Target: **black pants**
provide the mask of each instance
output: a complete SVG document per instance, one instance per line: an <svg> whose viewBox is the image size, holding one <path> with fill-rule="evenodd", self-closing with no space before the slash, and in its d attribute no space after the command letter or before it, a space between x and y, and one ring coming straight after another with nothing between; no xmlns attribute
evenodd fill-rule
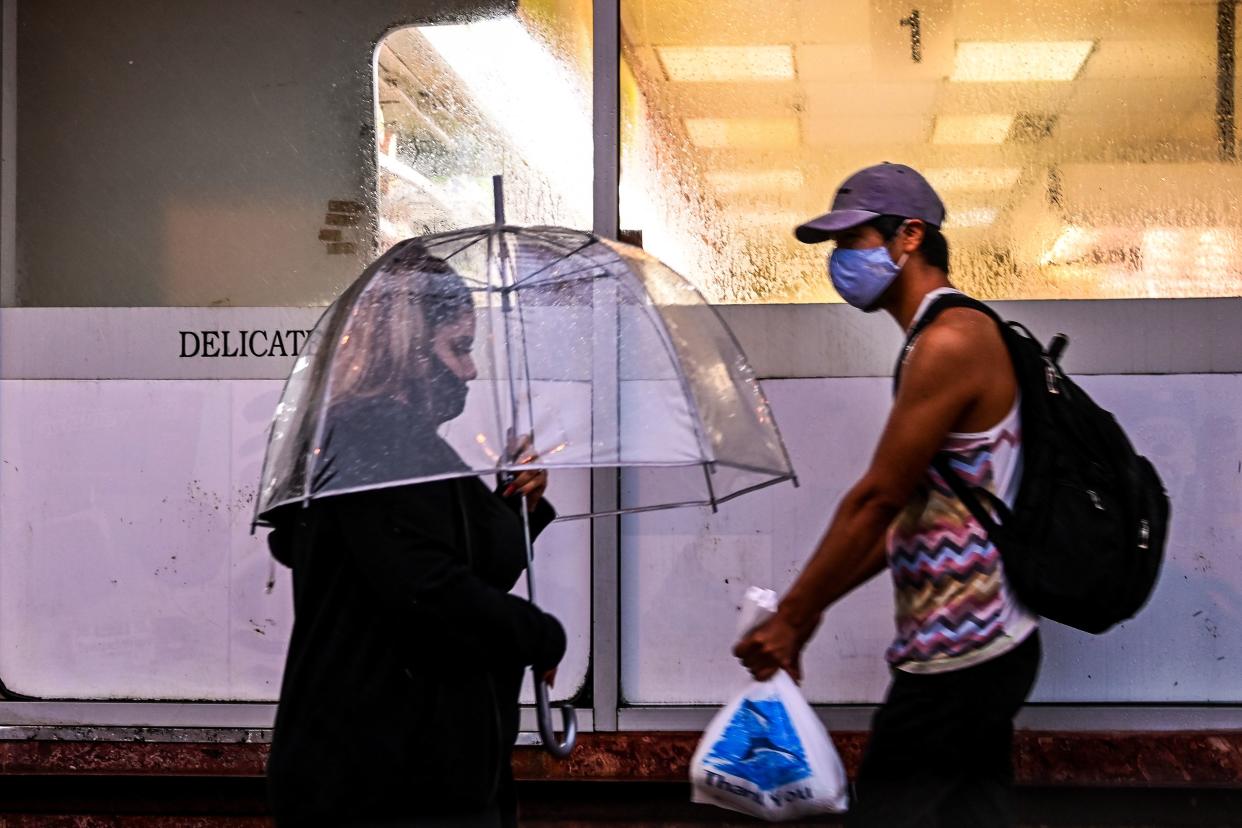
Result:
<svg viewBox="0 0 1242 828"><path fill-rule="evenodd" d="M854 801L846 824L852 828L1003 828L1011 823L1009 796L1013 778L1012 755L1013 719L1032 689L1040 661L1040 644L1037 630L1012 651L986 662L959 670L936 674L914 674L896 670L886 700L873 719L871 735L857 779Z"/></svg>

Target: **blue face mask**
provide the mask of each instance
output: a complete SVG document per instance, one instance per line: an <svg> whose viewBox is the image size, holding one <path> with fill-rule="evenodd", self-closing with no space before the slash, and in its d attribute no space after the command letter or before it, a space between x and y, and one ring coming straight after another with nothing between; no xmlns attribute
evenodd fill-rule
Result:
<svg viewBox="0 0 1242 828"><path fill-rule="evenodd" d="M896 278L908 257L904 253L898 262L894 262L884 245L875 248L857 249L835 248L828 258L828 270L833 286L846 302L859 309L869 312L876 310L876 304L884 292Z"/></svg>

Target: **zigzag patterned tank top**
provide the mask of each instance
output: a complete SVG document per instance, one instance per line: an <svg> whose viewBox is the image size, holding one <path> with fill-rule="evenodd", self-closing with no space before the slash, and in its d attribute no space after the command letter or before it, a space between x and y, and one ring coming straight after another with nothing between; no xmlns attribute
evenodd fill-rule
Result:
<svg viewBox="0 0 1242 828"><path fill-rule="evenodd" d="M885 655L891 665L903 670L924 673L959 669L999 656L1020 644L1036 627L1036 617L1018 602L1006 582L1000 554L981 525L933 468L929 468L908 505L890 527L887 543L888 560L895 587L897 636ZM1012 507L1021 475L1022 452L1019 401L996 427L981 433L951 433L940 453L963 479L973 486L987 488Z"/></svg>

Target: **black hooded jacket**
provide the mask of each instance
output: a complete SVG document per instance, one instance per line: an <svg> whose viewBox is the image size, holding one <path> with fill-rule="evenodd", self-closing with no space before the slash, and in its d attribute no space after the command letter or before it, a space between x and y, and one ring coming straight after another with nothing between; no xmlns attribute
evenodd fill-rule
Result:
<svg viewBox="0 0 1242 828"><path fill-rule="evenodd" d="M503 823L514 820L510 758L518 730L518 696L526 665L548 670L561 660L567 643L560 623L522 598L507 594L525 568L523 529L518 504L491 491L478 478L469 477L324 498L274 515L269 544L275 558L292 568L295 616L268 767L270 799L279 826L324 825L361 820L473 813L498 808ZM556 516L545 500L530 517L535 534Z"/></svg>

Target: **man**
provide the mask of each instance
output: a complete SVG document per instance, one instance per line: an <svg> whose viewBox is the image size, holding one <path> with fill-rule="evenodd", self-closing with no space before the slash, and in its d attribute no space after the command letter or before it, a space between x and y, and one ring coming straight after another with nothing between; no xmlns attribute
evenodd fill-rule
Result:
<svg viewBox="0 0 1242 828"><path fill-rule="evenodd" d="M998 550L978 523L931 466L939 454L975 486L987 488L1012 505L1022 469L1017 379L996 323L976 309L944 308L906 350L893 407L865 475L845 494L822 540L771 619L739 641L733 652L760 681L783 669L800 679L800 656L826 609L888 566L895 584L897 636L886 653L893 679L884 703L873 719L871 736L857 780L850 826L983 826L995 828L1009 824L1007 800L1012 780L1012 721L1034 682L1040 655L1036 619L1010 592ZM940 229L946 210L923 176L907 166L886 163L861 170L841 184L830 212L799 227L795 236L805 243L835 241L827 266L834 286L847 302L863 311L885 310L908 333L938 296L955 292L948 279L948 247Z"/></svg>

